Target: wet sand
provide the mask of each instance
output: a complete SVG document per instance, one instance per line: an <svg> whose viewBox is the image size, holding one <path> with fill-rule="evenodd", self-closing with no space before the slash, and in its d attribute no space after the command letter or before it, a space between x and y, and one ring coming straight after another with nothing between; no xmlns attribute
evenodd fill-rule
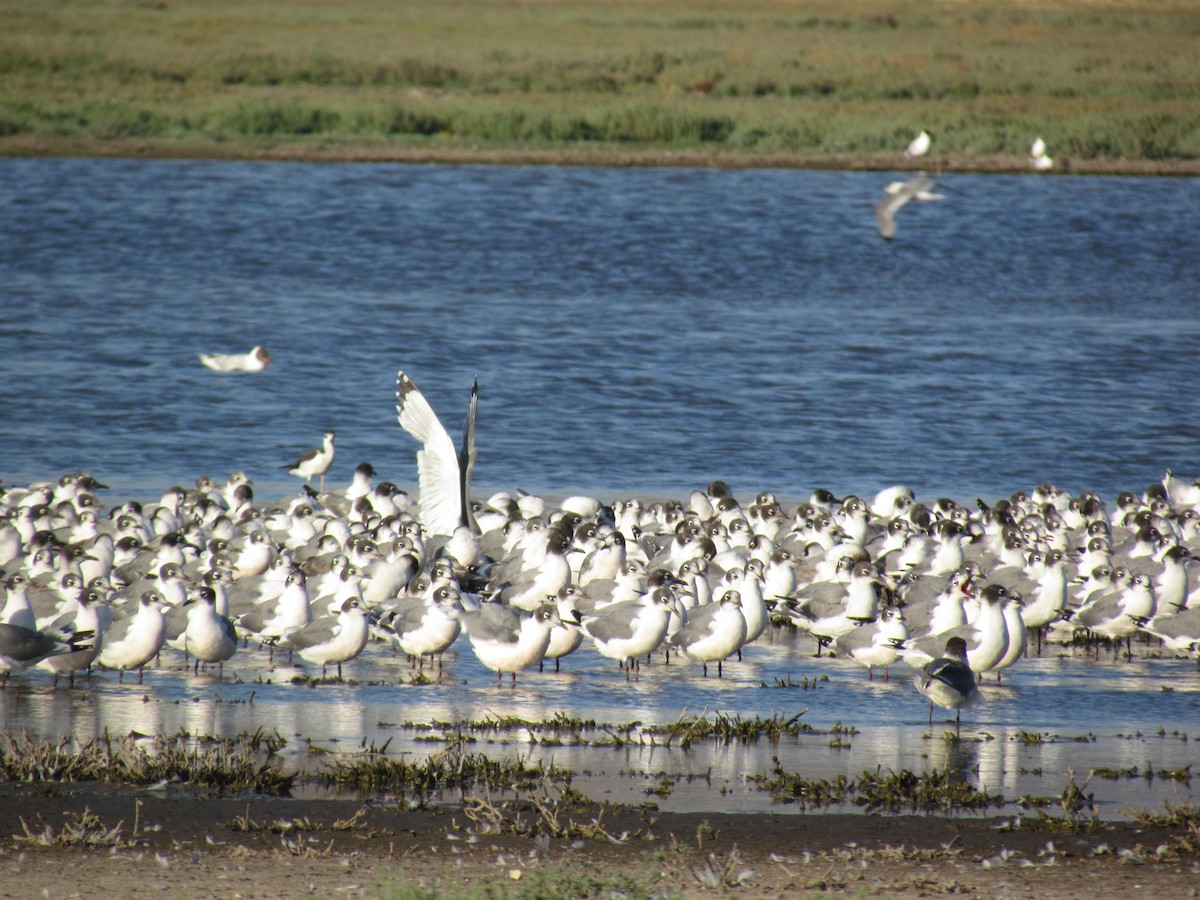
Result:
<svg viewBox="0 0 1200 900"><path fill-rule="evenodd" d="M796 814L678 814L605 810L599 820L608 836L625 836L623 841L480 833L457 807L405 811L393 805L354 801L223 798L191 792L169 796L85 786L11 785L0 787L0 896L218 896L286 897L356 895L583 896L618 878L628 897L654 894L774 896L799 893L909 897L948 894L1045 898L1075 897L1096 889L1108 896L1157 894L1178 898L1195 897L1200 880L1200 831L1181 827L1143 827L1131 822L1103 823L1076 834L1043 829L1030 822L1013 831L1010 819ZM51 828L56 836L87 810L111 834L119 824L120 847L45 847L27 838ZM597 809L572 811L570 821L595 823ZM418 884L429 893L412 894Z"/></svg>

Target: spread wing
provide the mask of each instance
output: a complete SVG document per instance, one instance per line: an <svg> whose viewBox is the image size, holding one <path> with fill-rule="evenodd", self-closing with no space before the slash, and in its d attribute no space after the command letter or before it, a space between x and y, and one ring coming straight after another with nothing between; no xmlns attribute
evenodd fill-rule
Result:
<svg viewBox="0 0 1200 900"><path fill-rule="evenodd" d="M423 529L429 535L451 535L460 523L466 501L463 491L469 479L464 478L459 456L450 437L424 396L408 376L401 370L397 377L396 392L398 424L423 446L417 453L420 511ZM467 441L470 437L469 452L464 452L469 464L474 458L473 438L475 397L473 392L471 413L464 435L464 451L468 450Z"/></svg>
<svg viewBox="0 0 1200 900"><path fill-rule="evenodd" d="M460 476L461 523L466 525L474 531L478 530L470 505L470 477L476 458L475 431L478 403L478 378L473 383L468 413L464 426L462 446L458 457Z"/></svg>

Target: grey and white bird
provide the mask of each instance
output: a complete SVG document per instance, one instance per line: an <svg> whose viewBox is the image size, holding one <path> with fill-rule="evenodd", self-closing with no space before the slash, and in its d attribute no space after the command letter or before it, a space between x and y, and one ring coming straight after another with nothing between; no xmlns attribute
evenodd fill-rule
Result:
<svg viewBox="0 0 1200 900"><path fill-rule="evenodd" d="M359 598L352 596L344 600L336 617L324 616L315 620L308 625L290 633L286 638L287 644L297 650L299 656L305 661L322 666L322 679L326 678L327 665L336 664L338 680L342 679L342 664L359 656L365 648L369 637L369 621L367 612Z"/></svg>
<svg viewBox="0 0 1200 900"><path fill-rule="evenodd" d="M592 640L601 655L618 661L622 667L635 668L642 657L654 653L666 638L672 611L677 609L679 603L669 588L660 587L637 598L612 603L598 608L591 614L584 617L583 630Z"/></svg>
<svg viewBox="0 0 1200 900"><path fill-rule="evenodd" d="M418 667L423 666L424 658L438 656L445 652L459 636L462 629L461 614L463 607L460 591L449 581L435 582L422 596L408 598L380 617L376 624L377 629L403 652L418 661Z"/></svg>
<svg viewBox="0 0 1200 900"><path fill-rule="evenodd" d="M690 612L687 621L669 638L669 644L678 648L690 659L702 662L705 678L707 674L707 662L717 662L718 678L723 675L722 666L723 660L737 652L746 640L746 622L742 613L739 592L735 590L726 590L717 601Z"/></svg>
<svg viewBox="0 0 1200 900"><path fill-rule="evenodd" d="M194 674L198 674L200 663L217 663L219 668L219 680L223 675L223 663L236 653L238 636L234 624L227 618L216 611L217 594L213 588L205 585L197 589L197 599L188 611L187 624L182 636L182 649L195 658Z"/></svg>
<svg viewBox="0 0 1200 900"><path fill-rule="evenodd" d="M67 673L73 686L75 672L90 668L102 648L104 632L109 620L109 611L100 592L90 588L82 592L76 609L51 625L49 630L92 635L87 644L69 652L54 654L38 663L38 667L53 672L56 685L60 674Z"/></svg>
<svg viewBox="0 0 1200 900"><path fill-rule="evenodd" d="M549 645L551 631L561 620L554 605L544 604L534 611L529 612L501 604L483 603L477 610L465 610L462 614L463 625L475 655L484 666L498 673L498 685L507 671L511 677L511 684L515 686L518 672L534 666L543 659Z"/></svg>
<svg viewBox="0 0 1200 900"><path fill-rule="evenodd" d="M209 369L220 372L253 372L263 370L266 366L272 364L266 347L259 345L244 354L213 354L199 353L198 357L202 364Z"/></svg>
<svg viewBox="0 0 1200 900"><path fill-rule="evenodd" d="M423 394L404 372L397 373L396 392L396 408L398 421L402 428L422 445L417 453L420 519L425 534L451 536L460 527L478 532L470 504L470 477L476 458L475 431L478 403L478 379L473 384L461 444L458 449Z"/></svg>
<svg viewBox="0 0 1200 900"><path fill-rule="evenodd" d="M869 680L873 680L874 667L883 667L885 682L889 677L888 667L900 657L900 651L909 635L903 614L899 607L888 607L883 610L875 622L863 624L835 639L832 645L835 652L867 667Z"/></svg>
<svg viewBox="0 0 1200 900"><path fill-rule="evenodd" d="M94 635L80 632L70 633L40 631L6 623L0 623L0 688L6 686L10 672L22 671L57 655L75 653L90 649Z"/></svg>
<svg viewBox="0 0 1200 900"><path fill-rule="evenodd" d="M283 466L291 475L304 479L307 486L315 476L320 478L319 490L324 493L324 476L332 464L335 454L334 440L336 433L332 430L327 430L324 434L322 447L310 450L303 454L293 463Z"/></svg>
<svg viewBox="0 0 1200 900"><path fill-rule="evenodd" d="M930 726L932 722L934 706L956 710L956 727L960 726L961 708L976 703L982 696L967 660L967 644L961 637L952 637L947 640L944 654L926 664L914 682L919 693L930 701Z"/></svg>
<svg viewBox="0 0 1200 900"><path fill-rule="evenodd" d="M945 199L944 195L933 192L937 184L933 179L922 173L904 182L893 182L884 187L886 195L877 202L875 209L876 222L880 235L886 240L892 240L897 232L895 216L911 199L923 202L939 201Z"/></svg>
<svg viewBox="0 0 1200 900"><path fill-rule="evenodd" d="M101 666L118 669L120 683L126 670L138 669L138 684L143 682L143 670L160 652L166 637L166 621L162 610L163 596L156 590L151 589L143 592L139 599L137 612L116 622L105 634L103 646L97 660Z"/></svg>

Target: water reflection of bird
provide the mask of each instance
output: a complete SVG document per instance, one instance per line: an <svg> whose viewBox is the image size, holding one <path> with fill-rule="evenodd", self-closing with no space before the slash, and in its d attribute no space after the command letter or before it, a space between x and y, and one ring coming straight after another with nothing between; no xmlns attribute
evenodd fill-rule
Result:
<svg viewBox="0 0 1200 900"><path fill-rule="evenodd" d="M262 346L255 346L246 354L198 354L199 359L204 366L212 370L222 372L234 372L241 371L250 372L263 370L271 361L267 349Z"/></svg>
<svg viewBox="0 0 1200 900"><path fill-rule="evenodd" d="M891 182L884 189L886 196L880 199L876 205L875 214L879 233L886 240L892 240L897 232L895 217L899 210L911 200L924 202L939 201L945 199L944 195L932 192L937 185L933 179L924 174L920 174L904 182Z"/></svg>

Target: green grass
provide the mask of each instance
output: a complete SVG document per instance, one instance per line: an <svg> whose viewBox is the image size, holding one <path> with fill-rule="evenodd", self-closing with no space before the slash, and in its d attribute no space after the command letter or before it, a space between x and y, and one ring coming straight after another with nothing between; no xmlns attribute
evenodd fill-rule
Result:
<svg viewBox="0 0 1200 900"><path fill-rule="evenodd" d="M1055 156L1081 165L1106 160L1159 163L1200 159L1200 53L1200 6L1183 0L1115 0L1111 2L981 2L722 0L599 0L433 0L348 2L193 0L20 3L0 1L0 152L68 152L138 143L153 148L236 156L281 147L294 154L587 153L603 155L686 152L743 161L778 157L815 164L853 157L896 157L918 129L928 128L944 161L1023 160L1033 136L1044 133Z"/></svg>

